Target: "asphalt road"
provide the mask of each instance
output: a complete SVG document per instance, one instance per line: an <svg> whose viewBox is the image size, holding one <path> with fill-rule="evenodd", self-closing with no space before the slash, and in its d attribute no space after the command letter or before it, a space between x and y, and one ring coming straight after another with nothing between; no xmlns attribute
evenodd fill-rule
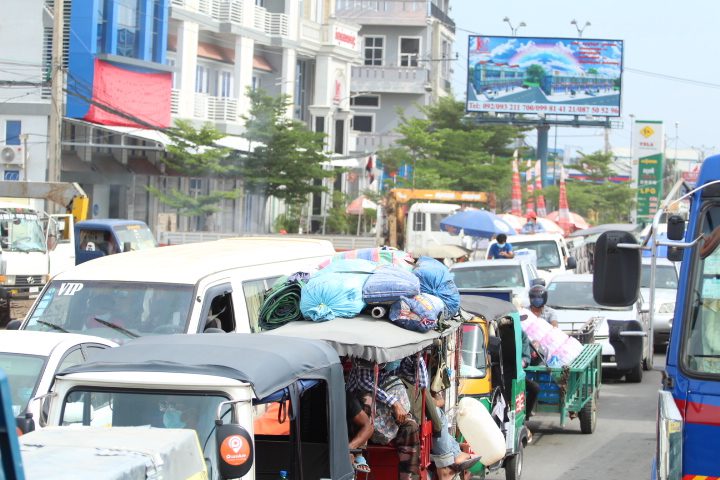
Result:
<svg viewBox="0 0 720 480"><path fill-rule="evenodd" d="M571 420L564 429L559 426L559 417L546 414L534 416L529 424L534 436L532 444L526 447L522 480L597 480L620 479L649 479L651 463L655 446L655 420L657 396L661 378L660 371L644 372L642 384L632 384L617 380L607 380L601 385L597 427L592 435L581 434L578 419ZM487 475L487 479L498 480L505 478L504 469ZM664 355L655 355L655 369L661 369L664 364Z"/></svg>

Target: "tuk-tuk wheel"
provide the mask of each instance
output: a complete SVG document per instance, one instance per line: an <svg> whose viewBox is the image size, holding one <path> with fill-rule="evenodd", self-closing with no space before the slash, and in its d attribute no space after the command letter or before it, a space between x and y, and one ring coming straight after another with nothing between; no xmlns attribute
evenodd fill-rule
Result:
<svg viewBox="0 0 720 480"><path fill-rule="evenodd" d="M504 469L505 467L505 476L506 480L520 480L522 472L524 451L523 448L523 442L518 442L518 445L516 454L506 459Z"/></svg>
<svg viewBox="0 0 720 480"><path fill-rule="evenodd" d="M579 416L581 431L584 434L592 434L595 429L597 421L597 391L588 402L584 405L583 409L579 412Z"/></svg>

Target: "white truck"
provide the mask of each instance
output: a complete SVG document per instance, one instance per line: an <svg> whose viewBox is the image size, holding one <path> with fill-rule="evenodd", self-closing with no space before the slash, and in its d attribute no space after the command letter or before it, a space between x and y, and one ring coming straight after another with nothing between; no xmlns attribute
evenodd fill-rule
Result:
<svg viewBox="0 0 720 480"><path fill-rule="evenodd" d="M570 256L568 247L563 236L559 234L547 233L537 233L535 234L527 234L508 236L507 242L511 244L515 252L527 249L535 252L536 260L536 267L541 278L542 277L548 284L556 274L569 273L576 268L577 263L574 257Z"/></svg>

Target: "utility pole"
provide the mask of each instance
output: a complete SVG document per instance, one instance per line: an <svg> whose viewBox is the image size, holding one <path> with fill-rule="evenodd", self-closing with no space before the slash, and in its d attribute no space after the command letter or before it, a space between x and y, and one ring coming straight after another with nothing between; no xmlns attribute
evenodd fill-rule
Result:
<svg viewBox="0 0 720 480"><path fill-rule="evenodd" d="M54 9L51 66L51 104L49 124L49 135L47 181L52 182L60 182L61 147L62 123L64 112L64 97L63 88L64 84L63 65L64 10L64 0L54 0ZM57 209L54 205L47 208Z"/></svg>

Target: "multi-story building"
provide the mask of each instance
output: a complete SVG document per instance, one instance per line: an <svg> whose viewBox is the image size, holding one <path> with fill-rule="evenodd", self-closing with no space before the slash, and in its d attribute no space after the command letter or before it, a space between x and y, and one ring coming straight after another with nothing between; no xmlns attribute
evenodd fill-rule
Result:
<svg viewBox="0 0 720 480"><path fill-rule="evenodd" d="M428 105L440 97L450 94L453 60L452 49L455 36L455 24L449 15L449 0L337 0L336 10L338 18L360 24L360 35L362 39L362 65L352 67L352 80L351 85L353 116L353 131L356 136L355 151L372 153L394 144L398 137L395 129L398 125L397 108L403 109L408 116L420 116L419 106Z"/></svg>

